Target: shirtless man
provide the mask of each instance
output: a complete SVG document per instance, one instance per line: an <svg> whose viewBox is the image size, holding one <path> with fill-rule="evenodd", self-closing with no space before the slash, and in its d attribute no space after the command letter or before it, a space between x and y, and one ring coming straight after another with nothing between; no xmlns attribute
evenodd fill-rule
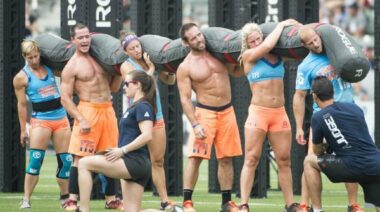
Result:
<svg viewBox="0 0 380 212"><path fill-rule="evenodd" d="M111 97L111 92L118 92L122 80L121 76L112 76L106 73L103 69L89 54L91 39L88 27L79 23L72 27L70 31L72 41L77 47L76 52L69 61L62 72L61 93L62 93L61 102L71 116L75 119L69 148L69 152L74 155L74 163L70 173L70 182L69 189L71 193L77 195L70 195L71 204L68 209L72 210L76 210L79 191L78 184L78 162L81 157L92 155L96 153L103 152L110 148L117 147L118 137L118 129L116 117L112 105ZM107 177L106 200L105 209L122 209L122 201L115 199L115 181ZM73 101L73 91L77 94L80 100L78 107Z"/></svg>
<svg viewBox="0 0 380 212"><path fill-rule="evenodd" d="M233 66L223 64L210 54L206 49L205 40L203 35L195 23L189 23L182 26L180 31L180 35L185 45L191 49L190 53L180 65L177 72L177 79L179 92L183 110L191 124L193 128L196 139L189 144L190 150L188 165L184 175L184 201L183 203L184 211L190 212L194 211L192 199L192 195L199 173L199 167L203 159L210 159L212 145L215 144L216 155L218 162L218 179L220 184L222 195L222 204L223 208L234 208L237 210L236 204L231 201L231 192L233 181L233 172L232 157L243 155L242 154L239 132L233 107L231 104L231 88L228 74L235 76L242 76L243 72L237 69ZM192 105L191 96L192 89L197 95L197 103L196 108Z"/></svg>

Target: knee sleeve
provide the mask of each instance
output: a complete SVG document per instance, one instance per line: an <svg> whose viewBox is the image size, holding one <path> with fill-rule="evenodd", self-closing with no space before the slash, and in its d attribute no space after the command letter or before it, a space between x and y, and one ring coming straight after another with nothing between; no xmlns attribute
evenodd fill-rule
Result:
<svg viewBox="0 0 380 212"><path fill-rule="evenodd" d="M72 155L68 153L58 153L60 154L56 154L58 166L56 176L58 178L64 179L68 179L70 175L70 170L73 159Z"/></svg>
<svg viewBox="0 0 380 212"><path fill-rule="evenodd" d="M29 164L25 172L31 175L39 175L40 171L43 161L45 154L45 150L37 149L30 149L29 160Z"/></svg>

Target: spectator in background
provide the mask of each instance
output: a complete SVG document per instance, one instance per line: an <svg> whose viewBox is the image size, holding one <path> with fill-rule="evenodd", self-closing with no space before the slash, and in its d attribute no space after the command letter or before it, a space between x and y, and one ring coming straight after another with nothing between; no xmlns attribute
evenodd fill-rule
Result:
<svg viewBox="0 0 380 212"><path fill-rule="evenodd" d="M360 38L364 35L365 31L367 25L365 17L363 13L359 7L358 3L355 1L348 6L348 10L346 15L344 19L342 27L349 33L355 37Z"/></svg>
<svg viewBox="0 0 380 212"><path fill-rule="evenodd" d="M25 37L28 38L26 39L35 37L39 30L38 21L38 17L35 15L31 14L30 16L29 14L28 20L25 24Z"/></svg>

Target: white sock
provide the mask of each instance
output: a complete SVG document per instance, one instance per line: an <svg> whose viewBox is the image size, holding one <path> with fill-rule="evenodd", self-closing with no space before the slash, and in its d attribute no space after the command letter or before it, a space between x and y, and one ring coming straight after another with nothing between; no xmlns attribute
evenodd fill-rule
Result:
<svg viewBox="0 0 380 212"><path fill-rule="evenodd" d="M323 212L323 209L317 209L313 208L313 212Z"/></svg>

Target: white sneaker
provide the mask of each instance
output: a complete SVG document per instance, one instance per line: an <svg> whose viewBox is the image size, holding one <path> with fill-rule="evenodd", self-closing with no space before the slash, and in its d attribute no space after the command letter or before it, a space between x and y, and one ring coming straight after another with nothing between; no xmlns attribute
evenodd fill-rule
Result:
<svg viewBox="0 0 380 212"><path fill-rule="evenodd" d="M27 200L23 199L20 203L20 209L26 209L31 208L31 204L30 204L29 200Z"/></svg>

